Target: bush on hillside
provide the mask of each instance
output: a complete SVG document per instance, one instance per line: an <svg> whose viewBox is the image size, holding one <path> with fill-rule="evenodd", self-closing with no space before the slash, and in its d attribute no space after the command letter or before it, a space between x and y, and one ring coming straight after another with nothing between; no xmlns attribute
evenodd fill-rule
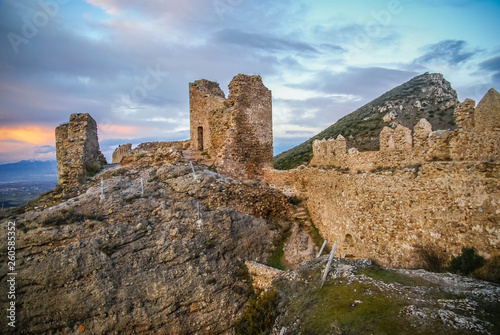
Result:
<svg viewBox="0 0 500 335"><path fill-rule="evenodd" d="M469 275L475 270L483 266L484 262L484 258L476 253L475 248L469 248L463 247L460 255L456 257L452 256L452 258L449 264L448 270L453 273L464 275Z"/></svg>

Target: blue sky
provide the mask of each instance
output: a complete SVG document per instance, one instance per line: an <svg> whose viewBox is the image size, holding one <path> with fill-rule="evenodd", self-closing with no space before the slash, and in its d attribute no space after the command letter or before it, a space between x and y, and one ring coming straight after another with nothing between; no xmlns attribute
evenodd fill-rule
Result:
<svg viewBox="0 0 500 335"><path fill-rule="evenodd" d="M443 0L336 1L194 0L149 1L129 0L0 0L0 164L27 159L51 159L55 157L53 129L59 124L68 120L71 113L88 112L98 121L101 148L108 158L118 144L187 139L189 135L188 83L201 78L217 81L226 93L229 81L238 73L261 75L265 84L273 93L274 146L277 153L298 144L327 127L343 116L414 76L428 71L442 73L457 91L461 101L470 97L478 102L490 87L500 88L500 1Z"/></svg>

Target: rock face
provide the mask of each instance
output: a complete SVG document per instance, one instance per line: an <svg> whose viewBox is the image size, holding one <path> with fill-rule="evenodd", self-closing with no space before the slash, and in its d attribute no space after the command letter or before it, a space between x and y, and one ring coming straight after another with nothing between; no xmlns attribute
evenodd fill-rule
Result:
<svg viewBox="0 0 500 335"><path fill-rule="evenodd" d="M251 282L244 267L245 260L265 262L272 247L272 241L276 235L267 218L287 212L287 199L275 190L256 184L248 185L230 180L208 171L196 168L197 180L193 178L191 167L185 164L161 164L154 168L139 169L140 161L124 167L107 169L86 183L81 195L44 210L36 209L8 219L17 223L17 334L73 334L83 329L90 334L186 334L190 333L207 334L231 333L231 327L240 314L252 291ZM1 286L0 305L6 306L6 285ZM5 321L1 322L0 333L10 333ZM0 250L7 250L6 239L1 239ZM7 223L2 221L1 232L7 235ZM99 182L101 178L105 181L102 194ZM2 262L2 273L6 273L6 262ZM239 204L237 210L231 208L231 203ZM279 219L273 218L273 228Z"/></svg>
<svg viewBox="0 0 500 335"><path fill-rule="evenodd" d="M272 110L271 91L264 86L260 76L251 76L240 74L235 76L229 85L229 95L226 101L222 91L216 83L205 80L200 80L190 84L190 111L192 148L198 151L207 151L210 156L214 157L217 171L223 175L237 178L252 179L259 179L262 169L271 167L273 154L272 119Z"/></svg>
<svg viewBox="0 0 500 335"><path fill-rule="evenodd" d="M55 131L58 184L79 184L89 171L96 172L107 163L101 151L100 153L97 132L97 125L94 119L88 113L80 113L78 114L72 114L68 123L63 124L57 127Z"/></svg>
<svg viewBox="0 0 500 335"><path fill-rule="evenodd" d="M274 159L274 166L278 169L289 169L308 162L312 157L312 144L314 140L333 138L343 134L347 141L347 149L356 148L360 151L368 151L383 150L379 143L380 134L384 127L395 129L399 125L412 129L423 117L432 125L433 129L455 129L453 113L458 101L456 92L441 74L433 74L425 73L393 89L341 119L314 137L298 146L278 155Z"/></svg>
<svg viewBox="0 0 500 335"><path fill-rule="evenodd" d="M118 164L122 162L123 158L124 158L130 154L132 150L132 144L128 143L130 144L119 145L117 149L113 152L112 157L112 164Z"/></svg>

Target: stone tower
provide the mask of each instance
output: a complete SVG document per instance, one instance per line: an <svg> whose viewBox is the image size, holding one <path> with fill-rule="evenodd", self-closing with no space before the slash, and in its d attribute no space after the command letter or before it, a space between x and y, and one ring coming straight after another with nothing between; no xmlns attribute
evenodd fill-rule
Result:
<svg viewBox="0 0 500 335"><path fill-rule="evenodd" d="M272 106L271 91L264 86L261 77L239 74L233 78L229 86L229 97L225 99L224 94L217 83L204 80L200 80L190 84L190 113L192 149L200 151L206 151L210 156L215 158L215 164L219 173L235 178L254 179L259 179L262 169L272 167L273 150L272 117Z"/></svg>
<svg viewBox="0 0 500 335"><path fill-rule="evenodd" d="M98 141L96 121L87 113L80 113L76 114L71 114L69 122L58 126L55 131L58 184L73 184L81 182L89 170L95 170L106 164L106 160L100 151Z"/></svg>

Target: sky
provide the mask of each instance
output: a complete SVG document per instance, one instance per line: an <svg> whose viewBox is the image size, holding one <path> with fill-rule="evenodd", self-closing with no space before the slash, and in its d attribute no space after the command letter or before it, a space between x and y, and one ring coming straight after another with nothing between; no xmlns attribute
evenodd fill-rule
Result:
<svg viewBox="0 0 500 335"><path fill-rule="evenodd" d="M218 82L227 95L229 81L239 73L261 76L266 87L273 91L274 154L299 144L334 123L339 119L396 86L424 72L441 72L456 91L460 101L470 98L478 102L490 87L500 88L500 1L476 0L387 0L381 1L283 0L0 0L0 164L32 159L55 160L54 127L68 121L71 113L89 113L97 121L101 149L109 161L113 150L120 144L189 139L189 108L188 83L202 78Z"/></svg>

